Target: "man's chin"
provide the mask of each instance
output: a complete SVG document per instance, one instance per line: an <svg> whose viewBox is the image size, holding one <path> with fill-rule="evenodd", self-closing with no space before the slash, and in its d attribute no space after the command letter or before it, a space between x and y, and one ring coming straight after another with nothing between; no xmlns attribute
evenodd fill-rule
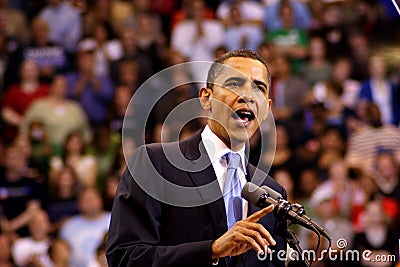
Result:
<svg viewBox="0 0 400 267"><path fill-rule="evenodd" d="M249 132L245 130L241 130L243 131L236 131L230 134L230 138L231 144L236 145L234 146L246 144L252 136L255 133L253 132Z"/></svg>

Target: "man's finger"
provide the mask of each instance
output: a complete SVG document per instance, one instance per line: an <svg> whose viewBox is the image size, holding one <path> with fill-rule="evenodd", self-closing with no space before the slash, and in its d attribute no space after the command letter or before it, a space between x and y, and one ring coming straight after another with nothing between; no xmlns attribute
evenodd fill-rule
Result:
<svg viewBox="0 0 400 267"><path fill-rule="evenodd" d="M251 222L256 222L258 221L264 216L274 210L274 205L272 204L267 207L261 210L256 212L250 216L243 220Z"/></svg>

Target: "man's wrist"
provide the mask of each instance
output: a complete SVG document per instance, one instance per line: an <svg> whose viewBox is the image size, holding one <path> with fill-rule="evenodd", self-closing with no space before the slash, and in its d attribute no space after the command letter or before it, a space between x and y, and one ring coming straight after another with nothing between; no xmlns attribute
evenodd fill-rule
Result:
<svg viewBox="0 0 400 267"><path fill-rule="evenodd" d="M213 266L215 266L219 264L219 257L216 252L216 243L215 245L216 240L214 240L211 244L211 253L212 261L211 261Z"/></svg>

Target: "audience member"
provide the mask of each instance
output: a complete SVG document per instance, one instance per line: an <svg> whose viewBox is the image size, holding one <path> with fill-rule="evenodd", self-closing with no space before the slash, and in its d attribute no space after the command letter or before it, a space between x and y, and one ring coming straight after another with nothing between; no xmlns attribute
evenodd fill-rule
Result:
<svg viewBox="0 0 400 267"><path fill-rule="evenodd" d="M108 230L110 218L110 214L104 211L100 193L95 188L85 188L79 195L78 201L79 205L80 214L73 216L67 221L63 225L60 231L60 237L68 242L71 248L71 266L76 267L85 267L89 266L89 263L95 261L96 257L96 249L101 243L104 237L104 235Z"/></svg>
<svg viewBox="0 0 400 267"><path fill-rule="evenodd" d="M115 88L115 92L113 100L109 110L109 115L108 120L110 124L109 125L110 129L115 133L122 133L122 129L126 111L129 105L131 99L133 95L132 89L126 85L120 85Z"/></svg>
<svg viewBox="0 0 400 267"><path fill-rule="evenodd" d="M322 0L311 0L307 3L309 4L310 18L310 31L315 31L322 28L324 23L324 17L323 19L324 10L326 6L326 1Z"/></svg>
<svg viewBox="0 0 400 267"><path fill-rule="evenodd" d="M329 165L328 175L328 179L318 186L315 190L313 194L320 194L324 192L329 192L332 196L332 202L338 210L338 215L348 219L352 218L354 209L356 209L361 206L365 204L366 200L365 195L358 183L350 179L349 174L349 169L343 160L338 160Z"/></svg>
<svg viewBox="0 0 400 267"><path fill-rule="evenodd" d="M80 132L81 131L73 131L67 135L64 143L62 156L55 156L51 158L50 165L50 180L51 182L55 181L57 172L61 170L64 166L71 166L76 174L78 179L79 184L84 187L93 187L96 185L97 173L97 164L96 159L93 155L88 155L85 150L87 146L84 141Z"/></svg>
<svg viewBox="0 0 400 267"><path fill-rule="evenodd" d="M152 6L152 2L151 1L139 0L132 0L133 11L131 15L126 19L124 23L129 26L139 30L139 24L140 26L139 20L140 20L139 16L143 14L148 14L152 17L154 28L154 34L160 34L162 25L161 24L161 19L157 14L153 12Z"/></svg>
<svg viewBox="0 0 400 267"><path fill-rule="evenodd" d="M116 156L113 162L112 171L112 173L116 173L120 178L127 166L127 159L128 161L130 155L132 155L136 148L136 145L133 139L131 138L124 137L124 141L119 148Z"/></svg>
<svg viewBox="0 0 400 267"><path fill-rule="evenodd" d="M221 3L218 7L216 13L217 16L226 27L224 39L225 39L225 46L231 51L243 48L254 50L257 50L258 46L262 41L263 30L262 27L264 12L263 6L255 1L233 0L235 1L226 1Z"/></svg>
<svg viewBox="0 0 400 267"><path fill-rule="evenodd" d="M147 12L139 12L136 16L136 24L133 28L135 31L135 40L138 50L151 60L157 71L161 70L160 66L162 57L164 57L166 45L166 39L160 30L158 20L154 18L154 14ZM151 3L146 1L144 2Z"/></svg>
<svg viewBox="0 0 400 267"><path fill-rule="evenodd" d="M281 53L286 56L290 60L291 64L291 71L296 74L298 74L306 57L308 54L308 48L309 44L308 35L306 31L295 27L293 23L293 9L290 3L286 1L281 3L279 10L279 15L282 20L282 28L277 29L269 31L266 36L267 41L273 44L277 52Z"/></svg>
<svg viewBox="0 0 400 267"><path fill-rule="evenodd" d="M17 40L15 38L7 37L4 32L0 31L0 75L0 88L3 92L12 86L20 82L20 67L23 60L23 45Z"/></svg>
<svg viewBox="0 0 400 267"><path fill-rule="evenodd" d="M366 35L361 32L357 30L354 30L348 34L348 39L350 51L350 58L354 67L354 69L352 77L355 79L360 81L365 80L369 77L370 73L369 68L369 59L371 56L372 50L371 46L371 42L368 40Z"/></svg>
<svg viewBox="0 0 400 267"><path fill-rule="evenodd" d="M115 61L121 58L123 53L122 49L122 45L120 41L115 37L111 25L103 21L101 21L94 24L93 32L86 38L81 40L78 44L78 48L87 46L88 48L93 46L94 54L94 74L100 77L109 77L110 73L109 66L112 61Z"/></svg>
<svg viewBox="0 0 400 267"><path fill-rule="evenodd" d="M344 139L340 128L336 127L332 127L330 126L325 129L322 135L319 139L319 144L320 144L317 167L320 172L321 178L327 178L328 171L331 165L335 162L342 159L345 153L346 143Z"/></svg>
<svg viewBox="0 0 400 267"><path fill-rule="evenodd" d="M46 171L48 170L43 169L44 166L37 165L34 163L36 163L33 158L33 151L31 143L28 137L24 135L18 135L12 144L12 146L14 146L19 150L21 151L23 159L26 163L26 167L25 172L26 176L31 178L35 180L40 183L44 183L46 179ZM42 169L45 172L41 172Z"/></svg>
<svg viewBox="0 0 400 267"><path fill-rule="evenodd" d="M20 149L14 145L6 148L3 157L4 161L0 173L0 187L2 190L1 201L0 203L3 217L0 223L1 225L2 231L8 233L17 231L20 236L27 236L29 233L25 227L32 217L41 206L43 201L45 192L44 185L37 182L28 172L26 159Z"/></svg>
<svg viewBox="0 0 400 267"><path fill-rule="evenodd" d="M397 236L395 233L391 232L388 226L389 223L383 209L381 201L371 201L366 204L363 219L364 217L364 230L354 236L354 248L362 254L366 250L370 250L369 257L370 259L374 259L379 256L382 258L391 255L395 255L396 259L398 259L397 253L399 244ZM359 266L375 266L363 258L358 262ZM394 260L380 263L380 266L395 266L396 262Z"/></svg>
<svg viewBox="0 0 400 267"><path fill-rule="evenodd" d="M293 11L293 24L295 28L302 29L306 29L310 28L311 24L311 15L307 5L301 1L295 0L284 0L282 1L275 1L275 3L271 5L267 5L265 12L264 23L265 28L269 30L275 30L283 28L284 23L282 18L280 16L280 10L283 5L290 5L290 7Z"/></svg>
<svg viewBox="0 0 400 267"><path fill-rule="evenodd" d="M77 199L79 192L81 188L76 174L74 170L71 166L66 166L60 170L56 173L54 181L50 181L49 188L48 198L47 209L50 219L54 226L55 230L58 230L63 223L71 216L78 214L78 204Z"/></svg>
<svg viewBox="0 0 400 267"><path fill-rule="evenodd" d="M161 131L163 131L163 136L165 141L177 141L179 136L180 131L186 123L188 118L191 119L198 118L201 107L199 106L196 107L194 103L190 103L190 108L183 106L180 108L184 108L185 112L173 112L173 119L166 120L172 111L181 104L183 105L188 104L190 99L197 97L197 92L196 83L191 82L191 75L189 70L177 69L179 70L171 70L171 74L169 78L169 83L168 88L171 88L159 101L154 108L155 126L153 138L155 142L161 142ZM170 55L168 62L170 63L174 63L179 60L185 60L179 53L174 53Z"/></svg>
<svg viewBox="0 0 400 267"><path fill-rule="evenodd" d="M170 33L174 29L177 24L189 18L193 11L192 10L192 3L191 5L192 0L182 0L182 2L179 9L175 10L170 20L169 27L170 25ZM204 17L208 19L213 19L215 16L215 10L211 8L207 5L204 10ZM219 1L215 3L218 5Z"/></svg>
<svg viewBox="0 0 400 267"><path fill-rule="evenodd" d="M106 177L104 183L104 188L102 192L102 197L104 205L104 210L107 211L111 212L113 203L118 185L120 180L120 177L118 173L109 173Z"/></svg>
<svg viewBox="0 0 400 267"><path fill-rule="evenodd" d="M11 37L16 39L20 42L24 44L28 43L29 37L29 28L27 27L27 23L25 14L19 10L14 8L10 5L9 0L0 0L0 15L2 19L1 26L1 31L5 32L6 36Z"/></svg>
<svg viewBox="0 0 400 267"><path fill-rule="evenodd" d="M12 257L11 250L12 241L9 235L5 233L0 233L0 267L11 267L15 266L15 262L14 264Z"/></svg>
<svg viewBox="0 0 400 267"><path fill-rule="evenodd" d="M276 52L273 45L266 41L264 41L258 46L257 50L257 53L267 62L269 63L273 62L274 59L274 55L276 54ZM271 70L270 69L271 73L273 72L272 68Z"/></svg>
<svg viewBox="0 0 400 267"><path fill-rule="evenodd" d="M291 131L296 128L300 128L302 124L302 118L304 111L306 96L306 94L309 89L309 85L301 78L292 74L290 64L287 57L284 55L276 55L271 67L274 69L272 80L272 86L271 90L273 102L272 110L275 118L278 121L286 121L289 125L289 130ZM297 125L297 127L293 126Z"/></svg>
<svg viewBox="0 0 400 267"><path fill-rule="evenodd" d="M71 249L69 245L66 241L59 238L54 238L48 250L49 257L53 266L56 267L70 267Z"/></svg>
<svg viewBox="0 0 400 267"><path fill-rule="evenodd" d="M97 173L96 186L101 190L103 190L105 186L105 181L107 174L111 172L112 166L113 161L116 156L118 149L121 143L121 133L117 131L113 131L108 124L97 126L95 129L94 136L92 144L88 147L88 154L92 155L96 158L97 166ZM129 94L124 100L129 101L130 99Z"/></svg>
<svg viewBox="0 0 400 267"><path fill-rule="evenodd" d="M386 152L382 152L375 157L374 162L374 172L372 176L376 183L381 194L382 194L386 197L395 198L400 206L400 163L396 159L392 153Z"/></svg>
<svg viewBox="0 0 400 267"><path fill-rule="evenodd" d="M96 250L96 260L93 262L89 263L88 267L108 267L108 265L106 255L106 246L107 234L105 234L103 240Z"/></svg>
<svg viewBox="0 0 400 267"><path fill-rule="evenodd" d="M329 59L333 60L339 57L344 57L348 56L349 52L348 41L347 36L347 32L342 19L343 13L342 15L340 4L335 2L331 3L325 4L322 15L323 19L323 26L316 29L311 32L312 35L318 35L322 37L326 42L327 46L327 55Z"/></svg>
<svg viewBox="0 0 400 267"><path fill-rule="evenodd" d="M114 32L118 34L123 27L125 20L133 13L132 1L119 1L101 0L96 1L87 1L88 3L87 11L82 14L82 22L83 36L89 36L94 33L94 28L96 23L103 22L111 26Z"/></svg>
<svg viewBox="0 0 400 267"><path fill-rule="evenodd" d="M326 41L327 45L327 54L330 59L334 59L340 57L345 57L349 55L349 46L347 32L344 23L342 19L343 13L342 15L340 4L338 3L330 3L325 5L323 12L323 26L320 28L312 32L313 35L320 35Z"/></svg>
<svg viewBox="0 0 400 267"><path fill-rule="evenodd" d="M260 166L265 172L273 173L277 170L281 169L286 170L290 172L291 177L298 177L298 171L297 173L298 166L296 166L296 156L293 149L293 139L287 125L278 122L276 125L276 147L274 153L274 157L271 166L268 166L270 157L267 153L263 152L261 158ZM296 185L298 181L294 181Z"/></svg>
<svg viewBox="0 0 400 267"><path fill-rule="evenodd" d="M50 27L49 40L56 44L62 45L68 53L73 53L76 51L76 47L82 35L82 24L81 17L78 10L74 7L68 2L63 0L49 0L47 5L42 9L39 15Z"/></svg>
<svg viewBox="0 0 400 267"><path fill-rule="evenodd" d="M27 143L27 147L31 150L29 160L29 165L35 169L36 169L46 178L48 174L49 164L50 157L52 156L53 150L50 144L47 140L47 134L44 127L43 123L37 121L33 121L29 126L27 135L20 134L17 138L22 138L26 139Z"/></svg>
<svg viewBox="0 0 400 267"><path fill-rule="evenodd" d="M8 54L6 42L6 38L5 34L0 32L0 89L3 93L4 89L5 81L6 80L4 76L5 76L6 71L8 64L8 59L9 55Z"/></svg>
<svg viewBox="0 0 400 267"><path fill-rule="evenodd" d="M384 57L379 55L372 55L369 60L369 79L362 82L359 98L360 101L374 102L379 108L381 116L382 123L387 124L391 123L392 124L398 126L400 119L400 100L394 84L389 80L388 75L387 64Z"/></svg>
<svg viewBox="0 0 400 267"><path fill-rule="evenodd" d="M189 3L192 5L190 10L191 14L189 14L187 19L178 23L171 33L171 47L184 55L191 61L212 61L215 48L223 44L224 29L222 24L218 21L206 18L204 14L205 5L203 0L196 0Z"/></svg>
<svg viewBox="0 0 400 267"><path fill-rule="evenodd" d="M313 214L315 214L315 219L329 234L332 239L332 249L338 249L337 244L337 239L345 239L348 243L348 248L352 246L352 242L354 234L350 220L348 217L342 215L340 211L341 206L337 205L337 193L335 188L331 186L324 186L324 183L319 187L315 189L310 199L309 204ZM301 230L305 231L303 227ZM315 249L312 246L311 249Z"/></svg>
<svg viewBox="0 0 400 267"><path fill-rule="evenodd" d="M118 86L121 85L127 86L130 90L132 94L138 89L139 85L139 80L141 80L140 76L139 78L141 68L138 63L138 62L133 59L124 59L126 60L119 61L118 68L116 71L116 77L111 77L115 80L113 80L114 84ZM114 97L116 93L118 92L114 92Z"/></svg>
<svg viewBox="0 0 400 267"><path fill-rule="evenodd" d="M329 88L328 84L336 84L341 86L342 90L340 102L347 108L351 110L354 110L358 101L360 89L360 83L357 81L351 78L353 70L353 67L350 60L347 58L342 57L335 59L332 65L332 72L329 78L323 81L317 82L313 87L313 96L317 101L322 103L326 100L328 93Z"/></svg>
<svg viewBox="0 0 400 267"><path fill-rule="evenodd" d="M18 127L20 126L24 119L25 112L33 101L40 98L48 95L48 85L39 83L39 69L35 62L31 60L24 60L20 68L20 80L19 84L11 86L5 93L1 110L1 114L2 118L6 124L4 126L4 132L3 137L6 142L10 142L18 135Z"/></svg>
<svg viewBox="0 0 400 267"><path fill-rule="evenodd" d="M299 175L298 190L295 190L298 195L297 197L303 201L300 201L306 204L308 203L311 196L314 191L319 185L321 182L317 169L313 168L304 168L300 173Z"/></svg>
<svg viewBox="0 0 400 267"><path fill-rule="evenodd" d="M98 76L95 72L95 44L91 42L81 42L78 48L76 66L77 64L77 70L68 74L67 77L67 96L80 102L85 110L91 124L91 125L95 125L103 123L106 121L108 106L111 102L113 94L113 87L110 78L106 76Z"/></svg>
<svg viewBox="0 0 400 267"><path fill-rule="evenodd" d="M325 118L328 125L337 127L342 129L344 133L346 123L349 116L354 115L354 111L346 107L345 103L343 103L344 96L345 94L344 89L341 83L336 82L332 80L327 80L320 84L312 89L314 89L311 95L310 102L317 102L314 104L322 104L326 111L326 116Z"/></svg>
<svg viewBox="0 0 400 267"><path fill-rule="evenodd" d="M37 16L31 23L31 31L32 35L29 44L24 48L23 55L25 59L30 59L34 61L39 66L40 76L41 80L47 83L50 83L54 75L58 72L65 71L69 67L69 63L64 49L61 45L52 43L49 39L49 26L44 20Z"/></svg>
<svg viewBox="0 0 400 267"><path fill-rule="evenodd" d="M271 172L271 176L273 176L275 180L281 184L285 189L287 193L287 200L292 203L294 203L295 198L294 191L295 186L294 181L290 173L287 169L276 169L275 171Z"/></svg>
<svg viewBox="0 0 400 267"><path fill-rule="evenodd" d="M309 57L306 63L300 68L300 73L306 80L310 85L314 85L315 83L329 79L331 77L331 73L332 67L330 62L327 58L326 51L326 44L324 40L320 37L316 36L312 36L310 39L309 52Z"/></svg>
<svg viewBox="0 0 400 267"><path fill-rule="evenodd" d="M110 69L111 76L116 85L120 84L119 75L120 66L123 62L131 60L136 62L140 67L138 71L138 83L141 84L154 74L156 73L161 66L156 66L156 63L160 61L158 58L154 63L153 59L139 49L136 42L136 33L134 29L129 27L125 27L121 29L120 38L123 50L123 54L120 59L112 62Z"/></svg>
<svg viewBox="0 0 400 267"><path fill-rule="evenodd" d="M12 246L12 256L17 266L51 267L52 266L48 255L48 251L51 241L50 233L51 229L51 225L49 220L48 215L44 210L38 210L33 214L31 219L28 224L29 231L30 235L27 237L19 238L15 240Z"/></svg>
<svg viewBox="0 0 400 267"><path fill-rule="evenodd" d="M152 6L153 3L151 1L137 0L132 1L134 12L124 22L125 26L130 27L135 30L136 34L136 42L138 46L141 50L151 52L150 50L156 48L155 53L158 45L163 46L165 42L165 36L163 36L162 29L163 25L160 16L153 11Z"/></svg>
<svg viewBox="0 0 400 267"><path fill-rule="evenodd" d="M25 117L20 127L20 133L27 135L32 122L39 121L44 125L47 139L55 149L53 153L57 154L65 140L66 136L71 132L75 130L81 131L86 142L91 141L91 131L87 116L80 103L66 98L67 90L67 81L65 76L59 75L54 76L54 77L50 87L50 94L32 103L25 113Z"/></svg>
<svg viewBox="0 0 400 267"><path fill-rule="evenodd" d="M375 156L381 152L391 152L399 163L400 159L400 129L391 125L386 125L382 124L380 112L378 106L372 103L368 103L365 108L364 114L361 118L365 124L364 126L359 128L359 130L350 135L345 158L347 163L350 167L359 168L367 173L372 173L373 169L373 163Z"/></svg>

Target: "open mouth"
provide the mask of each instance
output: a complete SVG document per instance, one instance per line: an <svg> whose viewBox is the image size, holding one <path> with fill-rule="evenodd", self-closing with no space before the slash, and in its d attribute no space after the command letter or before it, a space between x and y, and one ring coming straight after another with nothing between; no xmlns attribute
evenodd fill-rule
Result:
<svg viewBox="0 0 400 267"><path fill-rule="evenodd" d="M237 109L232 115L232 117L236 120L238 120L244 124L247 124L255 118L255 116L252 110L250 109Z"/></svg>

